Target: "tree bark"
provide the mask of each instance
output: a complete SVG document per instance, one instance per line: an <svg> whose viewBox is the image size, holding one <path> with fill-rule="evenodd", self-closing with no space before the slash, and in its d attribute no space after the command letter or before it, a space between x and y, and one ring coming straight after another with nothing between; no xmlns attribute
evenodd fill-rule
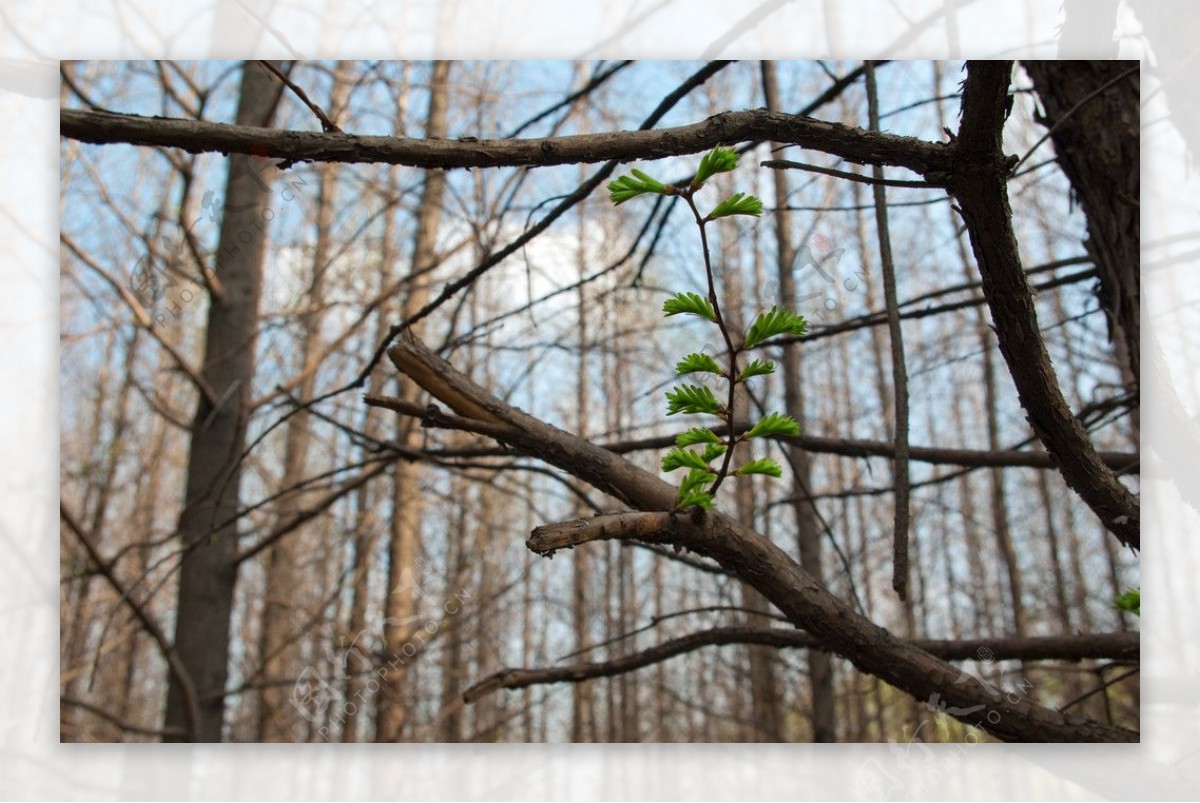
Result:
<svg viewBox="0 0 1200 803"><path fill-rule="evenodd" d="M1028 61L1021 64L1031 78L1045 113L1040 121L1048 127L1060 167L1068 178L1087 217L1088 237L1084 244L1099 269L1100 281L1098 293L1128 392L1138 392L1140 341L1140 87L1136 61Z"/></svg>
<svg viewBox="0 0 1200 803"><path fill-rule="evenodd" d="M957 159L949 189L957 200L970 236L1001 351L1012 375L1020 401L1036 434L1059 461L1064 479L1123 545L1140 549L1140 505L1137 499L1102 462L1081 423L1072 414L1064 398L1040 332L1037 313L1021 263L1008 201L1007 182L1014 160L1004 158L1001 138L1011 70L1011 62L970 62L964 87L962 122L956 142Z"/></svg>
<svg viewBox="0 0 1200 803"><path fill-rule="evenodd" d="M275 169L265 158L237 154L230 157L215 269L224 293L210 296L202 377L219 399L215 406L201 395L192 426L184 506L178 525L183 550L176 604L175 648L200 697L200 720L188 739L203 742L221 741L230 643L230 629L237 570L238 506L243 452L255 366L259 305L266 240L264 212L270 199L269 181ZM269 127L280 95L281 85L258 64L244 64L237 118L238 126ZM164 732L188 727L184 691L173 675L168 687ZM167 736L164 741L181 741L179 736Z"/></svg>

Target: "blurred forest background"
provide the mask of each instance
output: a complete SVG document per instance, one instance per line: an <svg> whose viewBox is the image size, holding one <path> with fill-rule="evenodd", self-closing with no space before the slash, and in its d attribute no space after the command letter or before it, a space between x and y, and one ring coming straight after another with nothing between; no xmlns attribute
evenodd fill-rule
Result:
<svg viewBox="0 0 1200 803"><path fill-rule="evenodd" d="M665 296L704 287L699 247L687 209L667 198L613 207L593 165L439 170L372 164L244 162L255 174L227 184L228 157L163 148L63 141L61 212L61 739L68 742L184 739L170 710L196 701L169 657L182 634L224 647L224 677L197 676L201 707L215 711L225 741L898 741L978 738L965 727L833 655L778 645L738 643L737 629L789 626L757 593L707 560L657 547L607 540L542 560L523 545L533 527L623 506L558 470L479 438L364 405L363 392L427 401L385 358L350 391L393 324L420 314L419 335L457 368L511 404L657 471L664 445L685 426L662 413L675 362L686 352L721 349L710 330L660 314ZM935 187L887 187L885 226L894 267L909 397L911 577L907 604L892 591L896 396L873 186L839 176L758 166L779 158L865 175L871 170L818 152L749 142L738 169L715 180L707 205L740 190L765 200L762 218L731 218L709 228L724 304L739 321L786 302L809 319L810 335L797 345L768 349L782 368L754 385L750 409L786 409L803 423L802 439L756 452L785 462L784 478L742 479L723 488L718 505L803 562L837 596L901 638L954 641L1118 633L1138 626L1113 598L1140 583L1136 555L1119 544L1043 457L996 344L969 241L945 191ZM636 130L662 105L656 128L689 124L724 111L768 107L868 129L867 87L861 62L642 62L64 62L62 107L321 131L322 123L278 71L344 132L467 141ZM1105 460L1137 490L1137 377L1102 308L1084 215L1034 113L1042 106L1030 76L1018 65L1003 150L1027 157L1008 186L1020 251L1060 387ZM1052 708L1133 729L1139 723L1137 661L1099 656L1000 660L979 649L963 669ZM962 63L888 62L873 68L880 130L942 143L958 126ZM191 587L182 568L197 534L186 494L201 450L234 445L238 469L207 478L234 494L232 514L198 541L217 540L218 589ZM501 669L569 665L593 676L578 683L540 683L463 700L463 693ZM696 154L635 165L666 182L689 179L700 157ZM194 620L179 604L229 591L226 623ZM261 285L227 281L217 264L256 259L261 246ZM215 383L205 359L217 347L249 382ZM240 294L259 294L253 320L213 312ZM230 415L228 441L192 437Z"/></svg>

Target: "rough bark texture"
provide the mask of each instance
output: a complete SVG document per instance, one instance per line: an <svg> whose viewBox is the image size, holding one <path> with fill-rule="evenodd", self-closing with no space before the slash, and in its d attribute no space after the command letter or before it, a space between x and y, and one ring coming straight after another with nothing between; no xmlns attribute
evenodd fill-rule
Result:
<svg viewBox="0 0 1200 803"><path fill-rule="evenodd" d="M1035 306L1020 260L1007 195L1007 182L1010 166L1002 151L1001 134L1007 99L1012 62L971 62L964 88L962 124L960 128L951 192L958 201L970 238L1001 350L1030 423L1038 437L1058 459L1064 479L1122 543L1135 549L1140 547L1140 502L1099 458L1081 423L1073 416L1063 396L1041 334Z"/></svg>
<svg viewBox="0 0 1200 803"><path fill-rule="evenodd" d="M691 125L665 129L588 134L525 140L435 140L269 130L204 122L88 111L66 110L60 111L60 134L85 142L167 146L191 152L253 153L292 162L323 161L400 164L418 167L472 167L541 166L588 162L665 158L704 151L717 145L748 140L772 139L824 151L858 163L881 163L904 167L923 175L941 176L949 164L950 149L943 145L913 138L873 132L802 116L759 110L723 113Z"/></svg>
<svg viewBox="0 0 1200 803"><path fill-rule="evenodd" d="M1134 61L1031 61L1021 62L1033 82L1044 111L1043 123L1049 127L1059 165L1070 181L1089 223L1085 246L1099 268L1100 284L1098 291L1128 390L1136 393L1140 374L1140 169L1140 87Z"/></svg>
<svg viewBox="0 0 1200 803"><path fill-rule="evenodd" d="M215 271L224 293L210 298L202 376L219 398L215 407L202 395L198 404L192 428L184 507L178 527L185 554L180 567L174 649L191 677L199 696L200 720L191 736L193 741L216 742L221 740L230 638L230 624L237 571L237 513L241 473L239 457L243 451L255 361L259 303L266 240L262 212L269 199L269 178L275 169L263 158L236 155L230 159ZM282 86L260 66L249 62L244 67L237 117L238 126L269 126ZM168 690L164 731L187 727L186 704L183 690L173 675Z"/></svg>

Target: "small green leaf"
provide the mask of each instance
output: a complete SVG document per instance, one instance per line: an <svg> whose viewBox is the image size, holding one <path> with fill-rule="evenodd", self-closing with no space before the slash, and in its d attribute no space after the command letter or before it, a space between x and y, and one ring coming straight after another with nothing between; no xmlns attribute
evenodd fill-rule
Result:
<svg viewBox="0 0 1200 803"><path fill-rule="evenodd" d="M677 496L677 507L683 508L695 505L707 509L712 507L714 503L714 495L704 488L715 480L717 475L708 470L692 469L685 477L680 486Z"/></svg>
<svg viewBox="0 0 1200 803"><path fill-rule="evenodd" d="M742 349L749 349L779 334L789 333L801 336L807 333L807 325L805 319L801 316L783 308L773 307L769 312L761 313L757 318L748 331Z"/></svg>
<svg viewBox="0 0 1200 803"><path fill-rule="evenodd" d="M679 314L691 314L699 316L711 321L715 321L715 313L712 305L708 299L696 293L691 292L677 294L664 302L663 309L664 315L667 317Z"/></svg>
<svg viewBox="0 0 1200 803"><path fill-rule="evenodd" d="M676 366L676 373L679 375L695 372L707 372L722 375L722 370L713 357L710 355L702 353L692 353L683 358Z"/></svg>
<svg viewBox="0 0 1200 803"><path fill-rule="evenodd" d="M718 173L731 171L736 168L739 157L736 151L730 148L723 148L718 146L704 156L691 185L693 190L701 187L709 178Z"/></svg>
<svg viewBox="0 0 1200 803"><path fill-rule="evenodd" d="M782 469L775 461L769 458L761 458L744 464L732 473L741 476L753 474L763 474L772 476L778 478L782 476Z"/></svg>
<svg viewBox="0 0 1200 803"><path fill-rule="evenodd" d="M631 176L622 176L608 184L611 200L616 206L632 198L645 193L674 194L674 190L639 170L633 168Z"/></svg>
<svg viewBox="0 0 1200 803"><path fill-rule="evenodd" d="M714 505L715 499L713 493L706 491L694 491L686 495L681 495L677 502L677 506L681 509L693 506L697 506L706 509L711 509Z"/></svg>
<svg viewBox="0 0 1200 803"><path fill-rule="evenodd" d="M692 469L685 477L681 483L679 497L681 498L715 481L716 475L711 470L703 469Z"/></svg>
<svg viewBox="0 0 1200 803"><path fill-rule="evenodd" d="M781 435L794 436L800 434L800 427L797 421L789 415L773 412L763 418L746 434L746 438L767 437Z"/></svg>
<svg viewBox="0 0 1200 803"><path fill-rule="evenodd" d="M705 449L701 456L706 465L725 453L727 446L723 444L710 444Z"/></svg>
<svg viewBox="0 0 1200 803"><path fill-rule="evenodd" d="M1140 589L1131 589L1117 596L1114 601L1117 608L1123 611L1130 612L1140 617Z"/></svg>
<svg viewBox="0 0 1200 803"><path fill-rule="evenodd" d="M763 210L763 202L756 197L747 195L743 193L738 193L718 204L708 215L706 220L713 220L727 216L738 215L760 216Z"/></svg>
<svg viewBox="0 0 1200 803"><path fill-rule="evenodd" d="M715 433L708 429L696 427L688 430L676 437L675 443L680 448L701 443L712 444L720 443L719 437Z"/></svg>
<svg viewBox="0 0 1200 803"><path fill-rule="evenodd" d="M699 413L719 414L721 406L709 388L703 386L693 385L682 385L667 392L668 410L667 414L672 415L680 413L694 414Z"/></svg>
<svg viewBox="0 0 1200 803"><path fill-rule="evenodd" d="M674 448L662 458L662 472L670 472L682 468L697 469L703 471L709 471L708 461L695 452L687 449Z"/></svg>
<svg viewBox="0 0 1200 803"><path fill-rule="evenodd" d="M775 367L773 362L766 360L755 359L750 361L742 371L740 377L743 380L756 376L764 375L774 373Z"/></svg>

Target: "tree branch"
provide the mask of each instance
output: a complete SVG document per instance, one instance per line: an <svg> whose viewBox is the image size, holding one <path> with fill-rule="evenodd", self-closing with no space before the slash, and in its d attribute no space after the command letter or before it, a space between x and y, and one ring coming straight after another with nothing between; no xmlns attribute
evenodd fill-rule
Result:
<svg viewBox="0 0 1200 803"><path fill-rule="evenodd" d="M396 164L427 168L541 166L666 158L705 151L717 145L753 140L767 140L819 150L862 164L885 164L905 168L922 175L932 172L940 176L949 168L951 151L947 146L914 138L874 132L817 119L759 109L718 114L698 123L667 129L613 132L515 140L442 140L277 130L191 120L65 109L60 112L60 134L65 137L95 144L121 143L179 148L192 153L218 152L246 154L281 159L287 164L303 161Z"/></svg>
<svg viewBox="0 0 1200 803"><path fill-rule="evenodd" d="M1009 741L1136 741L1139 735L1127 729L1067 716L1024 699L1008 697L914 645L907 644L859 614L820 585L776 545L753 530L717 511L672 518L666 513L674 504L676 489L653 474L596 445L540 421L498 399L441 359L410 333L405 333L387 353L398 367L408 366L411 377L436 397L453 406L466 404L508 427L504 442L525 453L542 459L628 504L631 508L656 515L628 519L637 538L688 549L711 559L764 594L792 623L817 639L823 648L848 658L855 666L922 700L942 700L963 721ZM611 518L587 531L616 538L620 529Z"/></svg>
<svg viewBox="0 0 1200 803"><path fill-rule="evenodd" d="M886 192L882 183L884 176L883 168L877 165L871 170L875 181L873 195L888 328L893 386L894 425L893 442L894 446L893 469L894 483L893 570L892 585L901 600L908 601L909 565L910 495L909 392L896 282L896 274L892 252ZM873 64L869 61L865 64L869 123L872 130L879 130L878 98Z"/></svg>
<svg viewBox="0 0 1200 803"><path fill-rule="evenodd" d="M1046 451L1013 450L993 451L943 447L909 446L909 458L916 462L974 467L1025 467L1046 469L1058 467L1056 456ZM803 433L796 436L779 436L772 439L799 447L808 452L830 454L859 458L873 457L892 458L896 452L894 443L857 439L822 436ZM605 444L604 448L615 453L622 454L645 450L666 448L674 444L675 436L669 435ZM1128 471L1138 465L1139 454L1127 452L1104 451L1096 453L1106 465L1117 471ZM739 432L748 430L751 424L743 423L738 425ZM720 436L725 432L720 426L713 429Z"/></svg>
<svg viewBox="0 0 1200 803"><path fill-rule="evenodd" d="M114 725L124 732L158 737L173 736L186 736L187 734L184 730L177 728L168 728L160 729L134 724L121 719L116 715L99 706L81 699L68 696L60 696L60 704L82 709Z"/></svg>
<svg viewBox="0 0 1200 803"><path fill-rule="evenodd" d="M808 633L780 628L718 627L672 639L644 650L606 661L582 662L563 666L539 668L506 668L489 675L466 690L463 695L464 702L470 704L500 689L518 689L531 686L564 682L575 683L594 678L621 675L709 646L752 644L787 649L794 648L823 649L822 645ZM956 640L913 640L908 644L945 660L1025 660L1051 660L1074 661L1093 659L1140 660L1140 634L1135 632L1117 632L1096 635Z"/></svg>
<svg viewBox="0 0 1200 803"><path fill-rule="evenodd" d="M105 579L121 601L125 603L157 646L168 664L169 671L182 690L185 699L186 735L190 740L195 740L200 721L198 697L192 678L171 642L158 624L142 605L135 601L130 593L116 576L113 564L103 558L89 536L60 499L60 518L83 546L96 569ZM160 732L164 735L177 735L177 729L167 728Z"/></svg>
<svg viewBox="0 0 1200 803"><path fill-rule="evenodd" d="M1012 62L972 62L968 65L963 97L962 121L957 142L959 154L950 190L959 202L983 281L982 288L992 316L997 339L1032 428L1058 462L1064 480L1099 517L1105 527L1125 545L1140 549L1140 504L1134 495L1099 457L1086 432L1065 401L1040 332L1035 306L1021 265L1007 194L1009 166L1003 153L1001 138Z"/></svg>

